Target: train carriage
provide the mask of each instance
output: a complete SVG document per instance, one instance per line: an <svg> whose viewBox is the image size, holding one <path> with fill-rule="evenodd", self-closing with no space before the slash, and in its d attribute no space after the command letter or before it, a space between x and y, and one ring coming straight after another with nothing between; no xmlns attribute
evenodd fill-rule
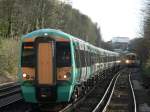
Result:
<svg viewBox="0 0 150 112"><path fill-rule="evenodd" d="M19 80L21 84L22 95L26 102L38 103L57 102L68 102L73 100L81 94L85 94L89 87L94 84L94 78L105 70L115 67L119 66L118 61L119 54L96 47L82 40L58 30L52 29L41 29L32 32L22 37L21 52L19 67Z"/></svg>
<svg viewBox="0 0 150 112"><path fill-rule="evenodd" d="M128 53L124 55L124 65L128 67L139 67L140 66L140 62L136 53Z"/></svg>

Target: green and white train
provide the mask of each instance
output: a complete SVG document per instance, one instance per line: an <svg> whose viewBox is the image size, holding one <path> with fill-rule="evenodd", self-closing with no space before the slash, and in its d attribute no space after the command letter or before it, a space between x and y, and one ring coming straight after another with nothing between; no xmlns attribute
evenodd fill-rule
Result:
<svg viewBox="0 0 150 112"><path fill-rule="evenodd" d="M40 29L27 34L22 37L19 68L19 80L21 84L21 88L23 97L26 102L37 103L65 102L69 102L86 93L89 88L94 85L95 81L97 77L102 75L103 72L109 69L113 69L119 66L119 54L111 51L105 50L101 48L96 47L86 42L71 35L58 30L52 29Z"/></svg>

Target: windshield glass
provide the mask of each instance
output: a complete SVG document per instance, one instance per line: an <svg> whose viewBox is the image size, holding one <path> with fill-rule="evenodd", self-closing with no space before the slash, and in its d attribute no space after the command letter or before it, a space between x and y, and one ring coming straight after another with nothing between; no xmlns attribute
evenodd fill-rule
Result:
<svg viewBox="0 0 150 112"><path fill-rule="evenodd" d="M33 67L35 64L35 51L33 47L33 44L32 43L28 44L30 43L23 43L22 46L22 51L21 62L21 66L24 67Z"/></svg>
<svg viewBox="0 0 150 112"><path fill-rule="evenodd" d="M135 60L136 58L137 57L133 55L129 55L128 54L127 59L131 60Z"/></svg>
<svg viewBox="0 0 150 112"><path fill-rule="evenodd" d="M56 42L56 66L59 67L67 67L71 66L71 58L70 47L70 43L68 42Z"/></svg>

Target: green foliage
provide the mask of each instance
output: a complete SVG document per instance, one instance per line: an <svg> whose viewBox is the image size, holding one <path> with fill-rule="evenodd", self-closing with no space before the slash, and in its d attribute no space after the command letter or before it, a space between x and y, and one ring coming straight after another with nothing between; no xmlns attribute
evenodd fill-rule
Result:
<svg viewBox="0 0 150 112"><path fill-rule="evenodd" d="M16 75L17 73L18 57L18 53L19 55L18 50L18 42L16 40L10 39L1 39L0 50L0 74L4 74L2 73L7 72L10 74Z"/></svg>
<svg viewBox="0 0 150 112"><path fill-rule="evenodd" d="M89 17L83 14L82 14L77 10L72 8L72 6L59 1L59 0L9 0L1 0L0 3L0 31L0 35L3 37L7 38L19 36L37 29L44 28L50 28L59 29L63 31L73 35L81 38L95 45L100 46L98 41L101 41L100 28L96 25L98 24L93 23Z"/></svg>
<svg viewBox="0 0 150 112"><path fill-rule="evenodd" d="M131 49L129 49L133 52L136 52L140 58L140 59L142 63L142 68L145 75L150 74L150 12L149 14L150 10L150 4L149 4L150 2L148 0L144 0L146 1L145 4L145 8L143 12L144 17L143 26L143 31L141 37L142 38L139 38L132 40L131 45Z"/></svg>
<svg viewBox="0 0 150 112"><path fill-rule="evenodd" d="M149 58L146 63L144 67L143 65L143 67L145 74L149 74L150 72L150 58Z"/></svg>

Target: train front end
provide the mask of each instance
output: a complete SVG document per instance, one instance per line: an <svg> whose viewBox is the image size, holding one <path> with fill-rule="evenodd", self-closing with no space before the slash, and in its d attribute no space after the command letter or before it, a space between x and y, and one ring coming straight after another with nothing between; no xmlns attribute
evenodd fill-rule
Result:
<svg viewBox="0 0 150 112"><path fill-rule="evenodd" d="M127 55L126 53L125 60L125 65L128 67L138 67L139 65L139 61L136 54L134 53L128 53Z"/></svg>
<svg viewBox="0 0 150 112"><path fill-rule="evenodd" d="M72 72L72 62L71 47L70 40L66 38L61 38L49 35L44 36L44 34L33 38L24 38L22 42L21 57L21 62L19 66L19 78L21 83L22 95L26 102L37 103L41 103L68 102L70 99L72 91L73 93L72 77L73 73Z"/></svg>

